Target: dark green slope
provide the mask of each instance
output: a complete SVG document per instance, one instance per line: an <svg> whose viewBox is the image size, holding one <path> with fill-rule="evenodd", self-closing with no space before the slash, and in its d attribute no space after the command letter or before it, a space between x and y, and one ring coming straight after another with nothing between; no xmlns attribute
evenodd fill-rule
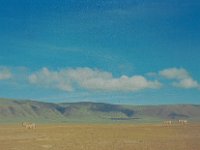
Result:
<svg viewBox="0 0 200 150"><path fill-rule="evenodd" d="M73 122L82 123L102 123L125 122L133 122L137 123L138 122L145 123L159 122L163 120L170 119L188 119L192 121L200 121L200 105L169 105L147 106L118 105L109 104L101 103L83 102L75 103L61 103L57 104L53 103L47 103L34 101L24 100L18 100L0 99L0 123L14 123L24 121L31 121L47 123L51 122L54 123L75 123Z"/></svg>

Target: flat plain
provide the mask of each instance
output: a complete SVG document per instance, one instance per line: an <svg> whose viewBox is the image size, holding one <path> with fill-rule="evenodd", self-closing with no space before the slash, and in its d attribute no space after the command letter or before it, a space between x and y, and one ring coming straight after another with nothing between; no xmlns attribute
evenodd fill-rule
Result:
<svg viewBox="0 0 200 150"><path fill-rule="evenodd" d="M38 124L36 129L26 129L21 126L21 123L16 125L0 125L0 149L3 150L199 150L200 146L200 124L176 125L169 126L165 126L161 124L141 124L137 125L131 124L53 124L44 124Z"/></svg>

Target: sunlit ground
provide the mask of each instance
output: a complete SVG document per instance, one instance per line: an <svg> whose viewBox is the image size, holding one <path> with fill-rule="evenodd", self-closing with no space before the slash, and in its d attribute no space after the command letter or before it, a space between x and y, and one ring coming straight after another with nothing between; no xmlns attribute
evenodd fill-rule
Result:
<svg viewBox="0 0 200 150"><path fill-rule="evenodd" d="M130 124L100 125L61 125L37 125L37 129L26 129L20 125L0 125L0 150L41 150L45 149L54 150L199 150L200 146L200 124L181 125L165 126L160 124L154 125L134 125Z"/></svg>

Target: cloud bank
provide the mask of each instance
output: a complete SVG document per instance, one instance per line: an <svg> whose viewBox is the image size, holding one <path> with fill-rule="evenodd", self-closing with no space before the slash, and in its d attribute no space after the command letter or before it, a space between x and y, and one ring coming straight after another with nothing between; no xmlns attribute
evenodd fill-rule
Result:
<svg viewBox="0 0 200 150"><path fill-rule="evenodd" d="M178 88L189 89L200 89L200 84L197 80L193 79L189 72L183 68L169 68L162 70L157 73L151 72L144 75L133 75L131 76L123 75L116 77L110 72L105 71L97 69L87 68L89 67L77 68L68 68L57 70L51 70L45 67L35 72L28 71L20 68L11 68L3 66L4 67L0 66L0 81L7 80L13 78L8 82L14 82L19 84L19 85L23 84L27 84L27 78L28 80L28 84L39 86L45 88L51 88L69 92L74 91L86 90L91 91L117 92L121 91L122 92L132 92L139 91L145 89L158 89L162 87L161 81L165 81L169 82L171 86Z"/></svg>
<svg viewBox="0 0 200 150"><path fill-rule="evenodd" d="M34 73L29 76L29 82L33 84L35 84L46 87L50 87L55 88L66 91L72 91L78 88L95 91L127 91L132 92L141 90L146 89L154 89L159 88L161 87L161 83L156 80L154 81L147 80L144 76L138 75L133 76L129 77L125 75L123 75L117 78L113 77L112 73L95 69L87 68L65 69L57 71L51 71L47 68L44 68Z"/></svg>
<svg viewBox="0 0 200 150"><path fill-rule="evenodd" d="M171 84L175 87L183 88L187 89L194 88L199 88L200 86L200 84L195 80L191 77L188 71L182 68L167 68L169 69L165 69L159 72L159 75L168 79L174 80L175 81Z"/></svg>
<svg viewBox="0 0 200 150"><path fill-rule="evenodd" d="M0 80L6 80L11 78L12 77L12 73L11 73L10 69L9 69L6 67L0 67Z"/></svg>

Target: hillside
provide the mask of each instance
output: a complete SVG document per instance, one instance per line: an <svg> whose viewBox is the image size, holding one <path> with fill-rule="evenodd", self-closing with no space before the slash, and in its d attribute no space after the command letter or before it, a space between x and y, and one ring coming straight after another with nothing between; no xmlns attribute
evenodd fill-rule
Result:
<svg viewBox="0 0 200 150"><path fill-rule="evenodd" d="M34 101L24 100L20 100L0 99L0 123L15 123L23 121L31 121L45 123L77 123L75 122L82 123L108 123L123 122L148 123L159 122L163 120L170 119L187 119L191 121L200 121L200 105L165 105L147 106L139 105L141 106L131 105L117 105L101 103L84 102L74 103L61 103L57 104L53 103L47 103Z"/></svg>

